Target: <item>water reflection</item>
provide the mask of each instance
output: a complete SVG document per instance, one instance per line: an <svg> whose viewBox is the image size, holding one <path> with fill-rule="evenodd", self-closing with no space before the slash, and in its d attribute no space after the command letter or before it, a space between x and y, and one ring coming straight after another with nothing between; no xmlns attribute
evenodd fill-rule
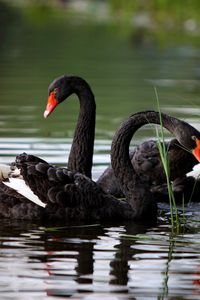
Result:
<svg viewBox="0 0 200 300"><path fill-rule="evenodd" d="M46 295L51 296L69 296L73 299L107 297L111 299L142 299L150 299L170 297L179 297L183 299L199 299L200 265L198 243L199 234L189 234L172 236L168 226L160 226L156 228L150 228L134 224L92 224L68 225L64 227L45 227L41 224L36 225L19 222L3 221L4 230L1 230L1 244L0 293L2 298L16 296L19 292L22 299L29 297L44 299Z"/></svg>
<svg viewBox="0 0 200 300"><path fill-rule="evenodd" d="M1 254L4 258L1 276L4 276L5 268L8 273L13 267L12 277L6 278L7 282L6 289L1 289L2 297L6 291L8 292L16 291L25 293L32 290L34 285L33 293L37 295L43 291L50 295L76 295L87 292L90 293L94 292L100 293L123 292L127 290L126 286L128 273L128 264L126 254L126 250L122 252L117 248L120 243L120 234L126 231L126 225L113 227L91 224L93 225L75 226L69 226L56 231L52 231L48 228L32 229L26 232L20 231L7 241L6 233L2 234L1 245ZM145 232L146 228L135 225L132 233ZM24 278L23 284L20 278Z"/></svg>

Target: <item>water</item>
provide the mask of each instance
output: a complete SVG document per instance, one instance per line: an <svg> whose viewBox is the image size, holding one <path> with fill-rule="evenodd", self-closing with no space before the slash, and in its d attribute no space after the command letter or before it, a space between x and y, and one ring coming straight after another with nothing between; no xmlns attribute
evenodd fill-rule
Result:
<svg viewBox="0 0 200 300"><path fill-rule="evenodd" d="M186 233L174 236L170 232L168 225L162 225L152 228L148 228L134 223L124 224L99 224L67 225L63 228L50 227L42 225L8 221L2 221L1 228L0 291L1 299L45 299L49 297L56 300L58 295L75 299L157 299L170 299L175 296L179 299L200 299L199 292L200 261L199 252L199 233Z"/></svg>
<svg viewBox="0 0 200 300"><path fill-rule="evenodd" d="M58 107L53 115L44 121L43 114L46 103L48 85L55 77L65 73L76 74L88 80L94 92L97 105L96 135L93 170L93 179L96 180L110 162L110 146L113 134L124 118L137 111L157 108L155 90L156 86L162 111L186 120L199 129L199 66L200 48L189 41L185 43L163 46L153 39L146 45L138 44L122 30L98 23L92 24L76 19L55 18L51 14L42 19L37 18L36 12L26 9L22 11L7 7L8 23L5 18L1 18L4 23L0 30L1 41L0 54L0 163L11 163L16 155L24 151L39 156L53 164L66 165L79 107L78 102L75 96ZM62 223L50 224L38 222L27 222L8 220L1 220L0 235L0 299L57 299L61 297L75 299L140 299L200 299L200 267L199 244L200 237L199 214L199 203L185 210L187 222L177 232L173 232L169 224L168 214L164 212L155 226L146 226L134 223L94 223ZM148 126L139 130L132 142L132 147L147 139L155 137L155 130Z"/></svg>

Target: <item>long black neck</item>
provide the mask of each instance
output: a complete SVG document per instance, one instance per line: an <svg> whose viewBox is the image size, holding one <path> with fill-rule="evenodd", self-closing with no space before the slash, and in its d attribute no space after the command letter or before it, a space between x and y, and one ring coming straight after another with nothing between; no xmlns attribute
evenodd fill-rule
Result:
<svg viewBox="0 0 200 300"><path fill-rule="evenodd" d="M118 180L121 186L122 190L128 199L131 198L133 192L138 182L142 179L138 178L129 158L129 150L130 142L133 136L138 129L144 125L149 123L160 124L165 128L175 135L176 138L181 144L183 141L185 131L185 137L187 133L195 130L193 127L183 121L177 119L164 114L160 114L154 111L145 111L138 113L134 114L128 118L128 120L124 122L114 136L111 149L111 162L114 173Z"/></svg>
<svg viewBox="0 0 200 300"><path fill-rule="evenodd" d="M68 167L71 171L75 171L80 172L91 178L91 173L93 158L93 153L95 133L96 106L94 96L89 86L85 81L78 77L75 82L74 91L77 95L79 99L80 105L80 110L75 131L72 145L68 160Z"/></svg>

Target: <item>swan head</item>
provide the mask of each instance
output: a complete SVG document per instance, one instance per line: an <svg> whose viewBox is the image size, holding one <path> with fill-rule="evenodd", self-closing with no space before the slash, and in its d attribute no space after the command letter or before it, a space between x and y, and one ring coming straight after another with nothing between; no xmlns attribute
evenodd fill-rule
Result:
<svg viewBox="0 0 200 300"><path fill-rule="evenodd" d="M44 117L47 118L55 108L58 104L62 102L72 94L75 92L79 92L75 90L77 86L80 86L80 82L84 80L80 78L75 76L69 75L64 75L54 79L54 81L49 85L48 92L48 96L47 105L44 113Z"/></svg>
<svg viewBox="0 0 200 300"><path fill-rule="evenodd" d="M48 98L46 108L44 113L44 117L47 118L59 103L63 101L64 99L70 95L70 94L68 95L65 90L66 82L66 76L62 76L57 78L49 85L48 92Z"/></svg>
<svg viewBox="0 0 200 300"><path fill-rule="evenodd" d="M183 126L177 126L177 128L175 130L176 134L177 132L179 137L179 142L194 155L196 159L200 162L200 134L198 130L187 124L185 127L183 122Z"/></svg>

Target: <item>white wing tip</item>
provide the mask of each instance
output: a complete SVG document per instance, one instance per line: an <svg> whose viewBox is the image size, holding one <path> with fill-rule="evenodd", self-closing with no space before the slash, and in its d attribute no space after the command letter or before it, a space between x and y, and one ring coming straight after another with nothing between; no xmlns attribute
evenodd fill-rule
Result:
<svg viewBox="0 0 200 300"><path fill-rule="evenodd" d="M25 183L24 180L17 178L9 178L9 181L5 182L3 182L5 185L13 189L23 196L27 199L44 208L47 205L41 201L32 191Z"/></svg>

